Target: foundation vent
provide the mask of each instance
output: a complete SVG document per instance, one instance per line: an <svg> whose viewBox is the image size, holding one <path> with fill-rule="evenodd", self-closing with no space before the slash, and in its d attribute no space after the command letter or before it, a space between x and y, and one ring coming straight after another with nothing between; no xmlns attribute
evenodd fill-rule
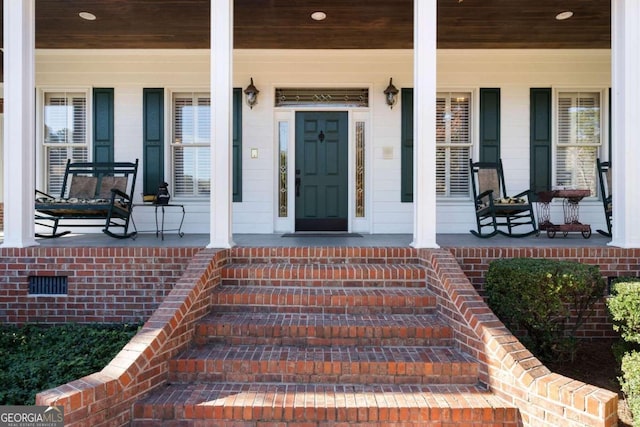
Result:
<svg viewBox="0 0 640 427"><path fill-rule="evenodd" d="M36 295L66 295L68 290L68 276L29 276L29 294Z"/></svg>

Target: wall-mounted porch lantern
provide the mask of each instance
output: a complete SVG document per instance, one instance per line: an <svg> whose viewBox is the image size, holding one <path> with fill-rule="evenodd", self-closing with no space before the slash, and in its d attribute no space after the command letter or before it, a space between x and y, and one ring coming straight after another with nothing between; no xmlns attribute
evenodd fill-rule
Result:
<svg viewBox="0 0 640 427"><path fill-rule="evenodd" d="M392 109L395 104L397 100L398 89L392 84L392 78L390 78L389 84L387 88L384 90L385 98L387 105L389 105L391 109Z"/></svg>
<svg viewBox="0 0 640 427"><path fill-rule="evenodd" d="M247 105L252 109L254 105L256 105L258 100L258 96L259 90L255 87L253 83L253 79L251 78L250 84L244 91L246 98Z"/></svg>

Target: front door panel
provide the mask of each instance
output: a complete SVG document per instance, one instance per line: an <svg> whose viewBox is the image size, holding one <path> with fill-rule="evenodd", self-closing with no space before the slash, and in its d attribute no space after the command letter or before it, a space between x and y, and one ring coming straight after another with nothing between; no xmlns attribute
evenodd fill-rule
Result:
<svg viewBox="0 0 640 427"><path fill-rule="evenodd" d="M348 182L347 178L348 160L348 112L297 112L296 118L296 231L348 231Z"/></svg>

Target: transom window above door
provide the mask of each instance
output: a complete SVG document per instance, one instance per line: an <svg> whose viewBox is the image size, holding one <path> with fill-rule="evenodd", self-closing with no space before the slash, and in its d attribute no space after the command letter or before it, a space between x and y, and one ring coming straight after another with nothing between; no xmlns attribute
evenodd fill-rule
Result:
<svg viewBox="0 0 640 427"><path fill-rule="evenodd" d="M308 106L330 106L353 107L369 107L369 92L368 88L276 88L275 95L275 107L282 107L295 106L299 107Z"/></svg>

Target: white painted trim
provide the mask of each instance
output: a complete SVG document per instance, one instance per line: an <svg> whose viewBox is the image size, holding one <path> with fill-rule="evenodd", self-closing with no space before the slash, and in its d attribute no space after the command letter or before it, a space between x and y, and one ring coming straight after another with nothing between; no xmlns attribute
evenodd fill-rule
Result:
<svg viewBox="0 0 640 427"><path fill-rule="evenodd" d="M34 89L35 83L35 0L3 0L4 83L5 112L4 141L13 141L4 145L4 173L3 182L5 199L11 203L4 203L4 237L2 247L14 248L36 246L34 217L35 213L34 205L35 171L35 119L34 115L35 103Z"/></svg>
<svg viewBox="0 0 640 427"><path fill-rule="evenodd" d="M349 131L352 136L353 142L350 148L353 158L352 162L353 172L350 176L351 187L350 191L353 196L353 200L351 208L353 212L350 230L354 232L371 233L372 214L373 182L373 136L371 132L371 115L370 111L365 112L357 110L352 111L352 119ZM365 192L365 217L356 217L355 207L356 195L356 173L355 166L356 144L356 123L364 122L365 143L364 166L365 182L364 180Z"/></svg>
<svg viewBox="0 0 640 427"><path fill-rule="evenodd" d="M436 206L435 151L436 65L436 54L437 0L423 0L414 2L414 190L413 239L411 246L418 248L437 248L436 237Z"/></svg>
<svg viewBox="0 0 640 427"><path fill-rule="evenodd" d="M640 114L640 82L638 78L640 71L640 58L637 50L640 43L640 3L636 0L612 0L612 90L613 102L612 121L612 182L613 224L611 245L626 248L640 248L640 223L637 219L637 214L640 210L640 201L637 186L640 181L640 146L637 139L637 127Z"/></svg>
<svg viewBox="0 0 640 427"><path fill-rule="evenodd" d="M274 150L273 166L276 176L274 183L274 228L276 232L289 233L294 232L295 228L295 112L291 110L276 110L274 116L274 141L275 145ZM286 122L288 126L287 157L287 217L279 217L279 131L279 123Z"/></svg>
<svg viewBox="0 0 640 427"><path fill-rule="evenodd" d="M211 21L210 82L212 102L211 107L212 142L211 147L211 164L213 168L210 205L210 239L209 248L229 248L233 246L232 233L232 160L231 152L232 140L232 95L233 85L232 81L233 71L233 0L211 0Z"/></svg>

